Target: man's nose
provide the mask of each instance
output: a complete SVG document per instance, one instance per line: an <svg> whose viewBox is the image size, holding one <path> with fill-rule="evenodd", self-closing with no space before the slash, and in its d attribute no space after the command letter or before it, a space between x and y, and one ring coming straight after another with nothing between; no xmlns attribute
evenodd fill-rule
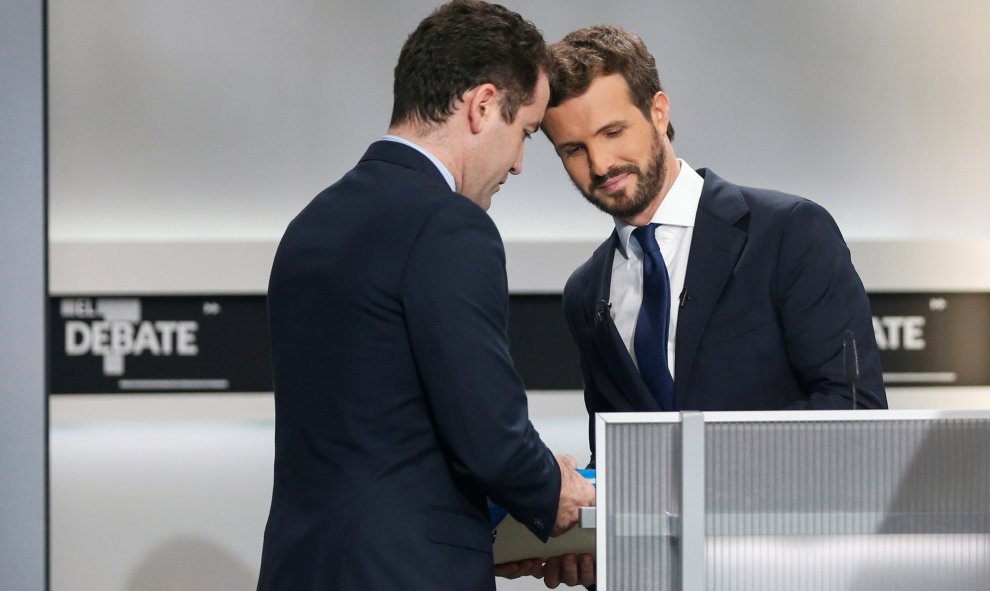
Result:
<svg viewBox="0 0 990 591"><path fill-rule="evenodd" d="M523 169L524 149L525 143L520 148L516 160L511 167L509 172L514 175L520 175Z"/></svg>
<svg viewBox="0 0 990 591"><path fill-rule="evenodd" d="M595 176L605 176L609 170L613 168L614 160L608 152L602 149L589 146L587 149L587 155L590 172Z"/></svg>

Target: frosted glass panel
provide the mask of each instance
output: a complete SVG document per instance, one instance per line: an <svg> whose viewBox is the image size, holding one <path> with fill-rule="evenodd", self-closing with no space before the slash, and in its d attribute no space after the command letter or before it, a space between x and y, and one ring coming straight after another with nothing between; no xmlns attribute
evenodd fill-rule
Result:
<svg viewBox="0 0 990 591"><path fill-rule="evenodd" d="M706 590L723 591L750 589L824 591L887 588L928 590L933 589L985 590L990 587L990 421L958 419L948 420L829 421L714 423L706 424Z"/></svg>
<svg viewBox="0 0 990 591"><path fill-rule="evenodd" d="M599 591L637 590L740 591L849 591L891 589L902 591L985 591L990 588L990 414L985 412L883 411L719 412L682 415L619 413L598 416L599 488Z"/></svg>
<svg viewBox="0 0 990 591"><path fill-rule="evenodd" d="M607 478L608 517L607 526L608 563L606 571L607 589L617 591L652 589L663 591L680 589L679 560L675 536L680 512L680 425L676 423L610 425L607 431L606 454L598 459L600 473L612 474L615 478Z"/></svg>

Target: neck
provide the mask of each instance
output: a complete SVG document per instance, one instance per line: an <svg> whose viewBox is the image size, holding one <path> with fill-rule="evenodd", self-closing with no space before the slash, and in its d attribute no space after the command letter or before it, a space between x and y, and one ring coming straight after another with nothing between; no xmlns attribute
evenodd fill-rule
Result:
<svg viewBox="0 0 990 591"><path fill-rule="evenodd" d="M457 191L462 187L463 168L461 160L459 147L455 139L457 134L451 132L447 124L426 125L416 122L411 123L401 123L389 127L387 133L415 143L431 153L450 171L454 178Z"/></svg>

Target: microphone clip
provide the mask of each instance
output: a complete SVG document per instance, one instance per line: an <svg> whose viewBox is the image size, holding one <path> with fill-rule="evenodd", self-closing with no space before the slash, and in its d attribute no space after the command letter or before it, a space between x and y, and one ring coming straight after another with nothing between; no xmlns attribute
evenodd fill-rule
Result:
<svg viewBox="0 0 990 591"><path fill-rule="evenodd" d="M612 306L612 304L603 299L598 302L595 314L597 322L604 322L605 318Z"/></svg>

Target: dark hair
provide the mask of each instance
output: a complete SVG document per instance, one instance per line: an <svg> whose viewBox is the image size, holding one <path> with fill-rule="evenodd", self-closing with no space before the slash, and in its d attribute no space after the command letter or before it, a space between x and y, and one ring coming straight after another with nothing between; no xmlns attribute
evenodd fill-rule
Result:
<svg viewBox="0 0 990 591"><path fill-rule="evenodd" d="M457 102L465 92L481 84L492 82L501 92L501 116L507 123L513 122L520 106L532 103L540 72L549 70L550 59L547 45L538 29L519 15L500 5L474 0L453 0L437 9L421 23L405 42L395 69L394 98L391 125L414 120L428 124L444 122L452 113Z"/></svg>
<svg viewBox="0 0 990 591"><path fill-rule="evenodd" d="M549 107L554 107L566 100L584 94L596 77L619 73L629 85L631 102L650 120L650 111L654 95L662 89L654 57L650 54L642 40L635 34L615 25L597 25L572 32L551 47L552 63L549 73L550 95ZM671 141L674 137L674 130L668 121L666 135Z"/></svg>

